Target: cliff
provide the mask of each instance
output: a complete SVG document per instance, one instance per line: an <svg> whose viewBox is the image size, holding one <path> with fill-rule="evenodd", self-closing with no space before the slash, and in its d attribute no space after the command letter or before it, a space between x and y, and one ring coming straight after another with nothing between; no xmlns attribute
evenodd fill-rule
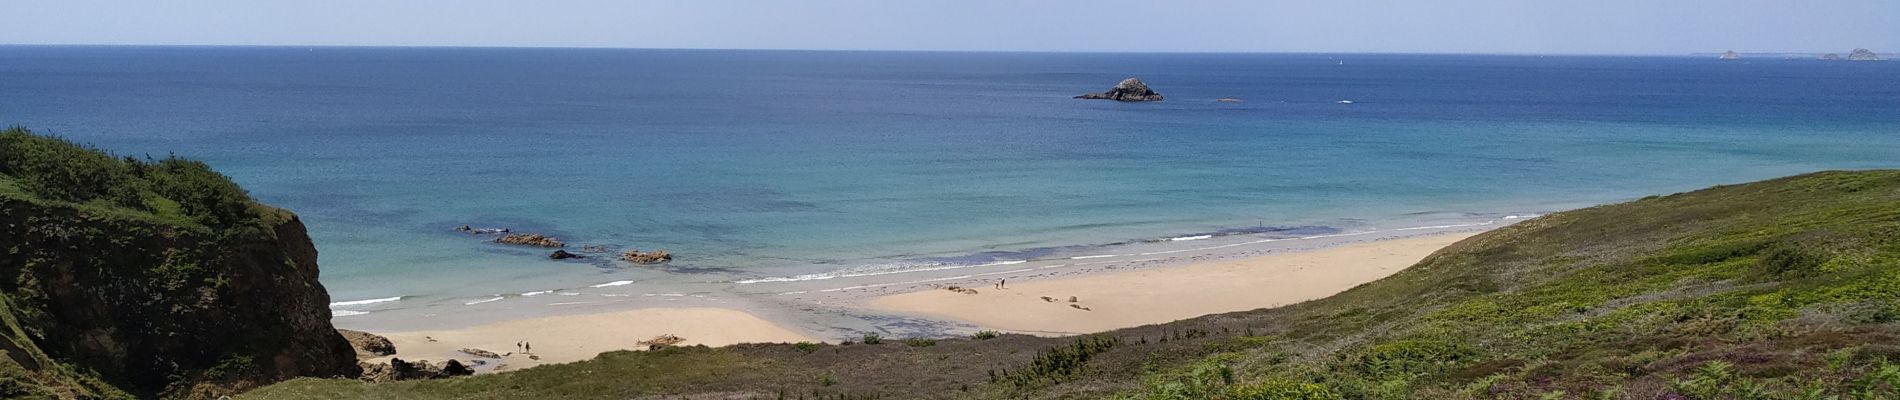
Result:
<svg viewBox="0 0 1900 400"><path fill-rule="evenodd" d="M234 184L202 163L176 158L161 160L117 159L99 151L16 129L0 132L0 222L6 233L0 240L0 353L0 398L213 398L289 378L354 376L359 373L351 347L329 324L328 294L318 280L316 252L300 220L289 212L259 205Z"/></svg>

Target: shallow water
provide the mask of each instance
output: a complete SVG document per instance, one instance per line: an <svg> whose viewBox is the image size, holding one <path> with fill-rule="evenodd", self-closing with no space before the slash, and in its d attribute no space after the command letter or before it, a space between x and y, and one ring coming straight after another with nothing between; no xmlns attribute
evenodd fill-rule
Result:
<svg viewBox="0 0 1900 400"><path fill-rule="evenodd" d="M877 273L1113 253L1101 245L1169 239L1242 240L1481 221L1823 169L1900 167L1900 64L1772 60L1725 62L1705 58L1394 55L1081 54L398 48L0 47L0 123L23 125L131 155L175 153L206 160L264 201L302 214L320 250L324 282L338 302L402 297L401 303L465 304L510 294L617 283L721 282ZM452 231L463 224L554 234L572 243L670 251L680 258L663 271L603 261L551 262L543 249L505 247ZM1103 90L1126 76L1138 76L1169 98L1156 104L1071 100L1078 93Z"/></svg>

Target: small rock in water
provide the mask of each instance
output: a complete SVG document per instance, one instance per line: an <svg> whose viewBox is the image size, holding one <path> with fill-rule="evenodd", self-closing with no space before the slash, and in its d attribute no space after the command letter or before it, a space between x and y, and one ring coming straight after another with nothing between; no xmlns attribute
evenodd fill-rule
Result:
<svg viewBox="0 0 1900 400"><path fill-rule="evenodd" d="M651 252L642 252L636 249L627 251L622 254L622 259L631 262L639 264L653 264L670 262L673 258L669 253L663 250L655 250Z"/></svg>
<svg viewBox="0 0 1900 400"><path fill-rule="evenodd" d="M556 250L548 256L550 259L559 260L579 258L584 258L584 256L567 252L564 250Z"/></svg>
<svg viewBox="0 0 1900 400"><path fill-rule="evenodd" d="M494 240L498 243L547 247L565 247L564 243L558 239L553 237L539 234L510 234Z"/></svg>

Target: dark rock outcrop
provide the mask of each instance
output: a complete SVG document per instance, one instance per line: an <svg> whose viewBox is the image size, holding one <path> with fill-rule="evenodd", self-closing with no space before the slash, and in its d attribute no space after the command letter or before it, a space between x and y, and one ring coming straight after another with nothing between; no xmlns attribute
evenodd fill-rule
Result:
<svg viewBox="0 0 1900 400"><path fill-rule="evenodd" d="M584 258L584 256L567 252L564 250L556 250L549 255L549 259L558 260L572 259L579 258Z"/></svg>
<svg viewBox="0 0 1900 400"><path fill-rule="evenodd" d="M7 225L7 234L0 234L0 247L16 251L0 253L0 276L10 283L3 288L20 323L35 332L34 344L53 358L93 370L113 386L141 397L213 398L284 379L307 376L356 376L355 352L330 323L329 296L318 280L317 254L300 220L286 213L267 225L219 232L91 213L73 208L40 205L11 198L0 198L0 225Z"/></svg>
<svg viewBox="0 0 1900 400"><path fill-rule="evenodd" d="M1127 102L1150 101L1162 101L1164 96L1152 90L1140 80L1135 78L1126 78L1108 91L1100 93L1091 93L1073 97L1079 99L1107 99Z"/></svg>
<svg viewBox="0 0 1900 400"><path fill-rule="evenodd" d="M359 379L370 382L391 382L405 380L430 379L437 379L472 375L475 371L458 361L453 359L443 362L432 364L425 360L410 362L397 358L392 358L389 363L375 364L361 363L362 374Z"/></svg>
<svg viewBox="0 0 1900 400"><path fill-rule="evenodd" d="M622 254L622 259L631 262L639 264L652 264L663 263L671 261L673 257L667 252L663 250L657 250L650 252L644 252L637 250L629 250Z"/></svg>
<svg viewBox="0 0 1900 400"><path fill-rule="evenodd" d="M1884 60L1883 58L1869 50L1864 48L1856 48L1845 58L1849 61L1879 61Z"/></svg>
<svg viewBox="0 0 1900 400"><path fill-rule="evenodd" d="M360 331L338 329L338 331L357 353L359 358L371 358L395 354L396 350L392 342L382 336Z"/></svg>

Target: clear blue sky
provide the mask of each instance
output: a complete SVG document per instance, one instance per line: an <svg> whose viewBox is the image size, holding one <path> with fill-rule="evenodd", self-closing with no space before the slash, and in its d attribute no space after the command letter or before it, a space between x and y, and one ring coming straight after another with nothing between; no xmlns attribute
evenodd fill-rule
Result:
<svg viewBox="0 0 1900 400"><path fill-rule="evenodd" d="M1675 54L1729 50L1748 51L1844 52L1857 46L1900 53L1900 0L1250 0L1123 1L991 0L932 1L870 0L765 1L761 0L197 0L0 0L0 44L354 45L933 50L1080 51L1394 52Z"/></svg>

